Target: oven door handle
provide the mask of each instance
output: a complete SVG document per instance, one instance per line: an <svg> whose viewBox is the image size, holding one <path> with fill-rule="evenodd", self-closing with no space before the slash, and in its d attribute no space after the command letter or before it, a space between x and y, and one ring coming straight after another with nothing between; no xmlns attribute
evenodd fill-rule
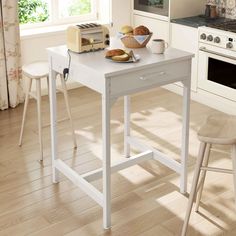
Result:
<svg viewBox="0 0 236 236"><path fill-rule="evenodd" d="M236 57L225 55L221 53L216 52L209 50L204 47L200 47L199 50L204 52L219 56L233 60L236 60Z"/></svg>

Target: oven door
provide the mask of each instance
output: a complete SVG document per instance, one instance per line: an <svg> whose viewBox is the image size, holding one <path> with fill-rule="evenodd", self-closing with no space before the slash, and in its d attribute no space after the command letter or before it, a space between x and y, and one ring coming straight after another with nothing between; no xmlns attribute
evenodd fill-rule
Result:
<svg viewBox="0 0 236 236"><path fill-rule="evenodd" d="M235 52L230 51L212 46L208 45L206 46L200 44L198 57L198 87L206 91L223 97L231 100L236 101L236 61Z"/></svg>
<svg viewBox="0 0 236 236"><path fill-rule="evenodd" d="M150 13L153 13L161 16L165 16L168 17L169 13L169 0L134 0L134 10Z"/></svg>

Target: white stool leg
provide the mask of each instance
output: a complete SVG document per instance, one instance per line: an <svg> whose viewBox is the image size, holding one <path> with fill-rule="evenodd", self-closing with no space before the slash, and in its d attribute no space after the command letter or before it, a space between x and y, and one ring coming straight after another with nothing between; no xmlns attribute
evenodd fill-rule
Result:
<svg viewBox="0 0 236 236"><path fill-rule="evenodd" d="M28 104L30 95L29 94L31 90L32 83L32 79L29 78L29 82L28 87L26 91L26 95L24 105L23 115L21 127L19 142L19 146L23 145L22 144L22 140L24 128L26 115Z"/></svg>
<svg viewBox="0 0 236 236"><path fill-rule="evenodd" d="M234 185L235 199L235 204L236 202L236 145L235 143L232 147L232 155L233 169L233 175Z"/></svg>
<svg viewBox="0 0 236 236"><path fill-rule="evenodd" d="M202 165L204 155L206 147L206 143L202 142L201 141L198 157L195 169L195 171L193 179L192 186L189 198L188 205L184 222L182 230L181 236L185 236L186 234L188 225L191 212L193 204L194 199L196 192L197 187L200 173L201 170L200 169Z"/></svg>
<svg viewBox="0 0 236 236"><path fill-rule="evenodd" d="M200 179L199 184L199 189L197 191L196 204L195 209L196 213L199 209L199 206L202 194L204 184L206 176L206 172L207 172L206 170L202 170ZM211 144L208 143L206 146L206 148L203 161L203 166L206 167L208 166L209 158L210 154Z"/></svg>
<svg viewBox="0 0 236 236"><path fill-rule="evenodd" d="M40 152L40 161L43 161L43 151L42 134L42 125L41 108L41 80L39 79L37 79L36 82L37 101L37 105L38 121L38 134L39 138Z"/></svg>
<svg viewBox="0 0 236 236"><path fill-rule="evenodd" d="M70 109L68 96L66 84L64 79L60 74L61 84L64 96L66 107L69 119L70 119L71 130L73 138L74 146L74 148L77 148L76 136L75 134L74 127L71 114L71 109Z"/></svg>

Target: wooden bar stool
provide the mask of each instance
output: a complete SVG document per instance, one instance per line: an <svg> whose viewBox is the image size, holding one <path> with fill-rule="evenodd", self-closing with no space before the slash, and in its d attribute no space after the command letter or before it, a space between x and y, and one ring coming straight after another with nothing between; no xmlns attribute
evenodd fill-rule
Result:
<svg viewBox="0 0 236 236"><path fill-rule="evenodd" d="M45 78L47 79L47 83L49 86L49 72L48 63L45 61L37 61L39 62L34 62L30 64L26 65L22 67L22 71L25 76L29 78L29 83L28 87L26 91L25 103L24 104L23 116L20 134L19 142L19 146L23 145L22 144L23 133L24 129L27 110L28 105L30 96L37 100L37 105L38 127L39 144L40 148L40 159L42 162L43 158L43 151L42 132L42 128L41 103L41 80ZM64 96L65 102L68 115L68 119L70 120L70 124L73 137L74 146L75 148L77 147L76 138L73 125L72 119L71 112L68 99L68 95L65 81L62 75L59 75L58 78L60 78L61 84L61 88L56 89L64 94ZM31 92L32 82L34 79L36 82L36 94ZM67 119L62 119L65 120Z"/></svg>
<svg viewBox="0 0 236 236"><path fill-rule="evenodd" d="M233 174L234 185L235 197L236 202L236 117L227 115L209 116L206 122L200 129L198 133L198 137L201 142L197 161L190 194L189 199L187 210L181 235L184 236L186 235L187 229L192 208L194 199L197 193L196 206L196 211L198 211L200 201L202 193L204 183L206 175L206 171L212 171L224 173L228 173ZM208 167L208 163L211 146L212 144L227 145L232 145L232 150L231 154L232 156L233 170L218 168ZM200 172L201 174L201 179L199 183Z"/></svg>

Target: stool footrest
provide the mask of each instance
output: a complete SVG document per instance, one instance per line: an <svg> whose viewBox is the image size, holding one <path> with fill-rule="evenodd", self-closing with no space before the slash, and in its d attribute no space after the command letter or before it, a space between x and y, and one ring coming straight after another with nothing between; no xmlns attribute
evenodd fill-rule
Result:
<svg viewBox="0 0 236 236"><path fill-rule="evenodd" d="M221 168L207 167L201 167L201 170L210 171L224 173L233 174L233 170L225 169Z"/></svg>

